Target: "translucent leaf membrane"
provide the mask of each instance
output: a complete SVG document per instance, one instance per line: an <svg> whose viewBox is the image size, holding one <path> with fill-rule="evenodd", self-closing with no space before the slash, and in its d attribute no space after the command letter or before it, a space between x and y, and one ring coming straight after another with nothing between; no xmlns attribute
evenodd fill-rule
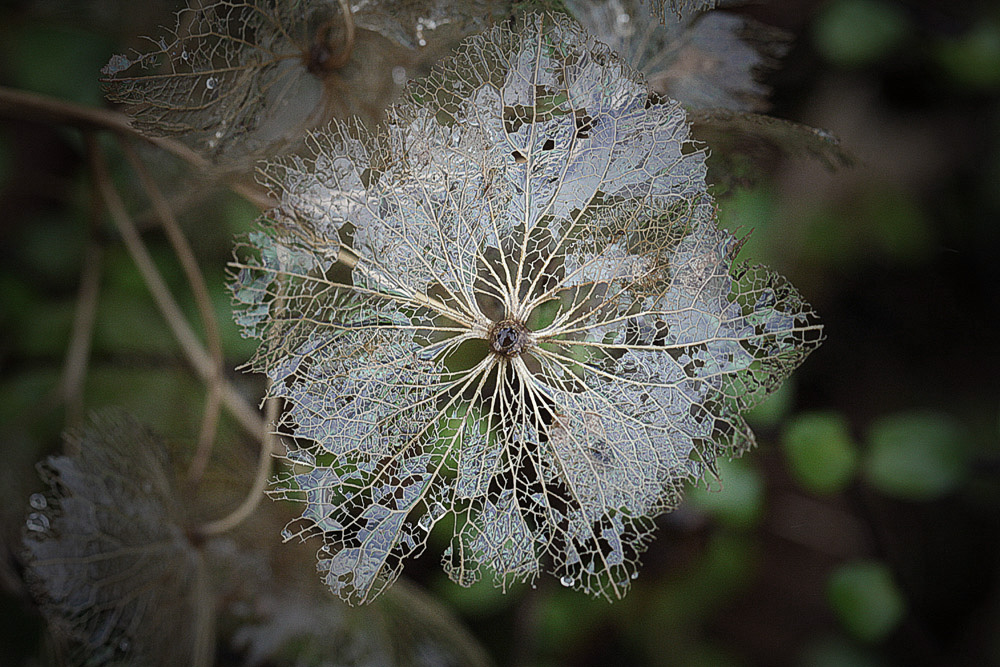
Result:
<svg viewBox="0 0 1000 667"><path fill-rule="evenodd" d="M714 8L718 4L718 0L642 0L648 3L648 9L654 17L662 22L669 20L671 14L679 18L684 18L696 13Z"/></svg>
<svg viewBox="0 0 1000 667"><path fill-rule="evenodd" d="M194 3L179 13L176 28L151 42L151 51L131 56L115 55L102 70L109 98L124 104L138 129L151 134L181 136L196 148L225 163L248 164L254 157L271 156L300 140L306 130L334 118L357 116L368 122L378 122L385 107L394 99L405 80L420 72L464 36L483 29L506 10L507 4L490 0L431 0L401 3L371 0L352 4L350 18L343 13L347 4L334 0L253 0L245 2Z"/></svg>
<svg viewBox="0 0 1000 667"><path fill-rule="evenodd" d="M769 88L760 82L760 77L775 67L786 51L790 35L742 16L715 11L698 14L688 12L653 15L657 6L635 0L567 0L570 10L586 29L620 55L623 60L642 73L655 93L681 101L686 107L699 109L720 108L736 111L762 111L768 108Z"/></svg>
<svg viewBox="0 0 1000 667"><path fill-rule="evenodd" d="M711 146L710 173L715 186L750 185L761 167L782 158L807 158L817 160L829 169L834 169L851 166L856 160L841 144L838 138L824 130L762 114L738 112L722 109L695 111L689 114L693 136ZM748 169L751 165L757 169Z"/></svg>
<svg viewBox="0 0 1000 667"><path fill-rule="evenodd" d="M783 31L734 14L714 10L700 14L687 12L653 16L654 7L635 0L568 0L568 6L584 27L645 75L652 91L682 102L688 110L694 138L710 146L708 179L717 193L752 185L778 158L809 157L832 169L852 165L853 159L834 136L822 130L758 113L769 109L770 88L761 82L761 77L777 67L788 48L790 36Z"/></svg>
<svg viewBox="0 0 1000 667"><path fill-rule="evenodd" d="M285 539L320 535L319 570L333 591L351 602L369 600L397 578L405 558L420 553L433 526L446 517L454 533L443 564L452 579L467 586L489 571L501 587L549 569L566 585L609 598L622 597L636 571L656 515L677 505L683 482L711 470L717 455L740 453L753 443L740 412L768 393L818 344L822 333L810 309L787 283L759 268L730 269L739 243L716 226L714 206L705 191L705 155L690 144L684 110L675 102L650 98L642 78L567 18L529 17L520 24L471 38L426 79L413 84L381 133L342 123L312 138L312 156L274 164L267 176L283 202L237 252L233 290L244 331L263 340L252 366L272 379L271 393L287 405L279 429L292 440L289 471L275 482L273 494L304 503L302 518L287 527Z"/></svg>
<svg viewBox="0 0 1000 667"><path fill-rule="evenodd" d="M234 648L241 653L242 663L249 666L266 665L277 667L338 667L344 665L355 667L382 667L388 665L399 667L477 667L491 664L484 651L446 610L429 597L401 582L373 605L353 610L328 595L311 595L297 591L262 597L256 604L259 618L240 627L233 638Z"/></svg>
<svg viewBox="0 0 1000 667"><path fill-rule="evenodd" d="M81 433L68 437L69 456L51 457L38 467L50 490L32 496L24 537L27 580L54 634L70 646L69 665L141 664L206 665L212 654L212 608L201 558L184 534L180 506L175 494L163 444L148 430L124 415L108 414L96 417Z"/></svg>

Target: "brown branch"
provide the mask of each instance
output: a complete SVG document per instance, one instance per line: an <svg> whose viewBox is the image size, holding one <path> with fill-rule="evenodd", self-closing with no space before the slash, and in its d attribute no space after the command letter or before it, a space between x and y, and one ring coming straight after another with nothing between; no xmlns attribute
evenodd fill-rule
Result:
<svg viewBox="0 0 1000 667"><path fill-rule="evenodd" d="M85 130L107 130L123 136L134 137L151 144L171 154L203 172L210 172L214 166L210 161L180 141L166 137L147 136L131 126L128 116L120 112L77 104L49 96L0 86L0 116L28 121L70 126ZM260 188L246 183L233 182L227 185L235 192L262 209L274 208L276 202Z"/></svg>
<svg viewBox="0 0 1000 667"><path fill-rule="evenodd" d="M214 444L218 428L218 420L221 404L220 393L216 387L209 386L205 399L205 406L201 428L199 432L198 440L194 455L188 468L188 480L194 484L198 484L203 476L208 464Z"/></svg>
<svg viewBox="0 0 1000 667"><path fill-rule="evenodd" d="M132 144L124 139L120 144L127 159L139 178L150 199L154 211L166 233L167 237L180 261L196 303L205 331L207 345L216 369L216 378L222 378L223 356L220 332L208 289L194 253L164 196ZM188 473L192 480L199 479L207 464L215 439L221 402L218 396L220 389L217 382L209 383L205 409L195 455Z"/></svg>
<svg viewBox="0 0 1000 667"><path fill-rule="evenodd" d="M272 467L272 458L280 447L278 436L272 431L268 436L261 439L261 444L256 475L250 490L241 504L228 515L218 520L204 524L196 529L197 534L203 537L208 537L224 533L233 528L251 515L263 498ZM278 399L272 398L268 400L266 408L267 412L266 419L267 424L274 424L277 420L280 409L280 403Z"/></svg>
<svg viewBox="0 0 1000 667"><path fill-rule="evenodd" d="M61 397L65 401L68 425L77 425L83 420L83 388L91 347L99 293L103 253L103 249L99 242L92 239L87 248L84 255L73 323L60 389Z"/></svg>
<svg viewBox="0 0 1000 667"><path fill-rule="evenodd" d="M129 253L140 272L156 304L189 362L201 379L207 384L219 383L221 401L243 427L257 438L267 441L265 434L265 425L259 414L231 384L221 374L218 366L202 345L174 299L134 225L116 188L111 180L106 162L95 136L88 132L85 136L89 160L103 201Z"/></svg>

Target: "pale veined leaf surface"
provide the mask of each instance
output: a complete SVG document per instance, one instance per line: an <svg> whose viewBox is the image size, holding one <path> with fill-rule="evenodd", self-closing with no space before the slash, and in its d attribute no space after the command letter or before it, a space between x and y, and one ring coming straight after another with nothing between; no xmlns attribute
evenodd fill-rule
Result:
<svg viewBox="0 0 1000 667"><path fill-rule="evenodd" d="M351 3L340 0L228 0L216 2L193 2L178 13L176 27L157 39L150 39L147 52L114 56L102 70L109 99L124 104L136 127L147 134L176 136L228 167L279 154L297 143L308 129L324 124L331 118L358 117L371 124L377 123L406 80L421 73L463 37L482 30L510 9L502 0L367 0Z"/></svg>
<svg viewBox="0 0 1000 667"><path fill-rule="evenodd" d="M550 570L566 585L610 598L622 597L636 573L656 515L677 505L683 482L711 470L717 456L739 454L753 443L740 412L770 391L818 344L822 333L810 309L787 283L762 269L732 266L740 242L716 226L713 203L705 192L705 155L689 142L685 113L677 102L650 98L642 78L567 19L530 17L521 24L473 37L428 78L413 85L380 134L342 123L312 138L312 157L287 159L266 172L283 203L237 253L233 286L239 323L263 342L252 366L270 376L272 393L287 405L279 430L291 440L290 471L275 482L274 495L304 502L302 518L288 527L285 538L321 535L320 570L331 590L354 603L376 596L400 574L405 558L421 552L434 525L445 519L454 532L443 565L455 581L468 585L490 571L500 586Z"/></svg>

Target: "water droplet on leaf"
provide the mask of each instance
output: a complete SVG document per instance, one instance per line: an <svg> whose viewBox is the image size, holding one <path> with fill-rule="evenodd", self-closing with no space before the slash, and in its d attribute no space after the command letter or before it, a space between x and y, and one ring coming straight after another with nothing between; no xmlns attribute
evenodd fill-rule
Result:
<svg viewBox="0 0 1000 667"><path fill-rule="evenodd" d="M41 510L46 509L47 505L47 501L43 493L33 493L29 499L29 503L32 508L37 510Z"/></svg>
<svg viewBox="0 0 1000 667"><path fill-rule="evenodd" d="M27 529L34 532L46 532L49 528L49 520L47 516L38 512L34 512L28 515L26 523Z"/></svg>

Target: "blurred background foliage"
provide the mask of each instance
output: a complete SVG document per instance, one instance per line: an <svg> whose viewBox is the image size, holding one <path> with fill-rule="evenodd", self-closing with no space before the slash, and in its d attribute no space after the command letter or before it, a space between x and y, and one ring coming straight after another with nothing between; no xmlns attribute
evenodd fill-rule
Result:
<svg viewBox="0 0 1000 667"><path fill-rule="evenodd" d="M826 325L827 340L783 388L751 414L759 450L720 466L719 480L691 492L682 508L663 517L637 582L625 600L611 605L564 589L549 577L502 594L486 582L464 589L449 582L434 561L445 545L433 545L405 574L454 611L500 665L800 665L807 666L1000 664L1000 355L995 337L1000 322L1000 8L991 2L940 3L935 0L774 0L734 9L796 36L780 70L771 75L773 115L830 130L856 158L857 167L832 173L806 160L775 160L755 188L731 191L719 203L723 224L748 238L742 258L766 264L788 277L814 305ZM129 257L91 205L89 172L79 134L55 125L3 118L0 124L0 403L4 461L0 468L0 516L5 560L0 566L0 642L3 664L42 664L43 623L20 582L19 543L29 495L43 487L32 465L60 448L60 431L82 413L115 404L157 429L183 458L197 430L206 390L185 365ZM87 3L17 2L0 6L0 84L90 105L104 106L97 73L110 57L171 22L172 2L129 3L95 0ZM237 368L253 351L232 323L224 275L234 236L249 229L257 209L220 187L204 184L199 201L188 204L181 221L205 274L222 332L227 368ZM80 406L67 406L57 395L87 253L100 254L99 291L90 359ZM147 221L146 241L174 293L187 295L183 273L160 230ZM256 448L224 417L216 456L251 470ZM141 192L111 144L114 176L125 193ZM235 373L231 377L251 398L261 394L260 379ZM160 153L157 166L168 178L180 168Z"/></svg>

